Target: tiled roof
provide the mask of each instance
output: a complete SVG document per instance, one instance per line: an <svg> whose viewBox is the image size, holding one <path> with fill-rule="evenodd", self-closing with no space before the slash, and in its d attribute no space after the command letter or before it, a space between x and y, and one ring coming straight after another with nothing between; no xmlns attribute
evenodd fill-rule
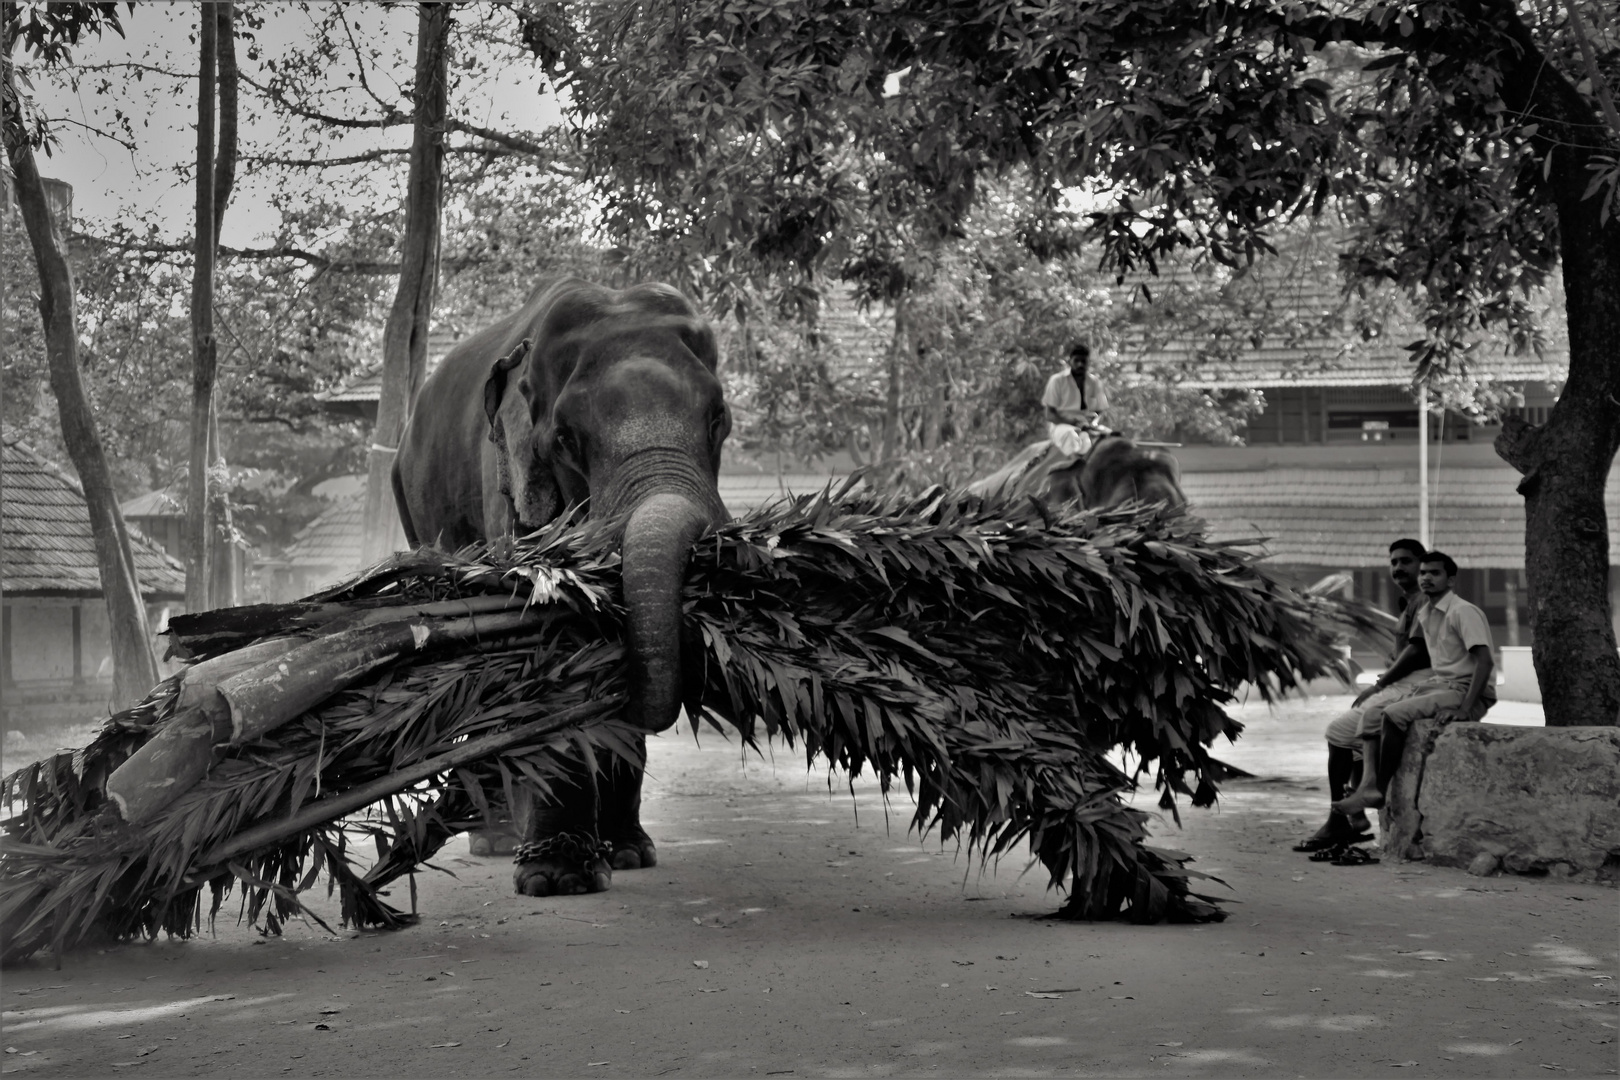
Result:
<svg viewBox="0 0 1620 1080"><path fill-rule="evenodd" d="M1126 344L1112 364L1113 378L1129 384L1169 378L1193 389L1234 388L1409 386L1416 371L1405 345L1424 336L1420 322L1395 313L1379 337L1365 342L1349 325L1338 283L1305 273L1270 278L1262 290L1232 303L1263 307L1272 332L1263 342L1236 349L1230 341L1223 353L1210 342L1179 340L1151 345ZM1502 340L1482 339L1468 360L1470 373L1480 379L1509 383L1538 382L1560 383L1567 377L1568 351L1561 318L1548 318L1547 350L1541 355L1509 356ZM1133 277L1115 291L1122 295L1144 283L1160 297L1193 281L1190 272L1175 269L1159 277Z"/></svg>
<svg viewBox="0 0 1620 1080"><path fill-rule="evenodd" d="M307 525L298 533L281 560L284 565L303 568L336 568L343 571L361 568L362 564L362 543L365 497L363 488L359 493L341 499Z"/></svg>
<svg viewBox="0 0 1620 1080"><path fill-rule="evenodd" d="M278 563L289 567L310 569L331 568L344 572L362 567L362 537L365 496L363 490L357 494L341 499L299 532ZM804 494L820 490L829 480L824 474L784 475L781 487L775 474L722 475L719 479L720 493L728 509L736 515L782 496L784 486L788 492Z"/></svg>
<svg viewBox="0 0 1620 1080"><path fill-rule="evenodd" d="M184 517L183 498L168 490L158 490L145 493L120 503L121 511L126 518L155 517Z"/></svg>
<svg viewBox="0 0 1620 1080"><path fill-rule="evenodd" d="M1416 468L1286 467L1282 468L1188 472L1182 478L1192 511L1206 520L1213 540L1268 539L1263 549L1273 563L1341 568L1382 568L1390 539L1418 534ZM1431 475L1431 534L1433 543L1467 567L1523 568L1525 536L1523 501L1515 489L1519 475L1506 467L1435 468ZM360 567L363 494L344 499L305 528L285 556L287 565L346 571ZM795 473L778 480L774 474L722 474L719 491L729 511L738 515L787 493L808 494L820 490L830 480L826 474ZM1620 475L1612 476L1606 493L1611 531L1620 520Z"/></svg>
<svg viewBox="0 0 1620 1080"><path fill-rule="evenodd" d="M1134 356L1127 354L1114 362L1113 371L1119 381L1128 384L1170 378L1184 386L1199 389L1238 388L1271 389L1295 386L1325 387L1408 386L1416 371L1409 353L1394 341L1373 342L1324 343L1314 346L1271 342L1245 350L1231 359L1198 359L1189 343L1175 343ZM1470 361L1469 371L1477 377L1503 383L1543 382L1560 383L1567 377L1567 353L1517 357L1486 349Z"/></svg>
<svg viewBox="0 0 1620 1080"><path fill-rule="evenodd" d="M1388 542L1401 536L1418 536L1418 472L1415 467L1342 468L1320 467L1184 473L1182 480L1192 511L1208 521L1212 539L1269 538L1264 549L1275 563L1350 568L1383 566ZM1524 568L1525 521L1523 497L1515 491L1520 475L1506 466L1430 469L1431 542L1466 567ZM1611 476L1605 495L1611 532L1620 521L1620 476ZM1620 564L1620 549L1611 556Z"/></svg>
<svg viewBox="0 0 1620 1080"><path fill-rule="evenodd" d="M825 297L817 325L823 347L834 359L836 368L843 369L868 366L884 357L893 333L893 314L878 304L863 312L846 292L832 292ZM341 386L315 395L316 399L330 406L374 406L380 397L382 368L380 361L369 366ZM449 330L434 330L429 339L427 373L431 374L443 357L463 335Z"/></svg>
<svg viewBox="0 0 1620 1080"><path fill-rule="evenodd" d="M317 400L330 405L355 404L374 404L379 400L382 380L382 363L379 359L339 387L313 395ZM429 334L426 362L426 374L431 374L440 361L464 334L454 328L436 327Z"/></svg>
<svg viewBox="0 0 1620 1080"><path fill-rule="evenodd" d="M38 592L100 594L101 583L87 507L80 484L26 445L14 442L3 445L3 475L0 479L0 525L3 529L3 561L0 565L0 580L6 594ZM184 567L130 526L130 537L143 596L177 598L185 595Z"/></svg>

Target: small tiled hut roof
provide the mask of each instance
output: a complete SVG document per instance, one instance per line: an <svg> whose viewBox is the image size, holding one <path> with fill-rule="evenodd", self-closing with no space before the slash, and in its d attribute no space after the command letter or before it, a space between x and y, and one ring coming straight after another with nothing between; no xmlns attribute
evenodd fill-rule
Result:
<svg viewBox="0 0 1620 1080"><path fill-rule="evenodd" d="M86 502L80 484L25 444L14 441L3 445L3 474L0 478L0 526L3 530L3 560L0 564L0 585L6 595L29 594L93 596L101 594L101 582ZM131 527L129 532L142 594L155 599L178 599L185 595L184 567Z"/></svg>
<svg viewBox="0 0 1620 1080"><path fill-rule="evenodd" d="M1265 538L1270 561L1281 564L1353 568L1382 567L1388 542L1400 536L1418 536L1418 469L1394 467L1353 468L1297 467L1184 473L1182 479L1191 510L1209 523L1211 538L1223 540ZM1430 492L1431 542L1466 567L1523 568L1525 555L1524 499L1515 491L1520 475L1504 466L1432 469ZM1611 475L1605 495L1611 533L1620 521L1620 476ZM1611 553L1611 561L1620 564L1619 548Z"/></svg>
<svg viewBox="0 0 1620 1080"><path fill-rule="evenodd" d="M370 364L342 385L313 395L328 412L374 418L380 395L382 380L382 364L380 360ZM464 335L453 328L441 326L430 330L427 348L426 374L431 374L442 359Z"/></svg>
<svg viewBox="0 0 1620 1080"><path fill-rule="evenodd" d="M365 495L363 490L356 494L343 497L299 531L281 560L287 566L304 569L334 568L344 572L361 568Z"/></svg>

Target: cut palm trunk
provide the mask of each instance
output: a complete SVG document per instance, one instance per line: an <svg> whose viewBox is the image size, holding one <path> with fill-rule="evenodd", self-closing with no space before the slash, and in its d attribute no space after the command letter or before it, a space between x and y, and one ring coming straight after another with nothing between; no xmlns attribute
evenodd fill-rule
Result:
<svg viewBox="0 0 1620 1080"><path fill-rule="evenodd" d="M734 726L750 743L772 734L853 775L872 769L886 792L899 780L916 799L915 828L965 840L981 859L1001 858L1026 842L1077 918L1219 919L1219 903L1195 890L1188 856L1147 846L1147 815L1122 800L1148 773L1166 811L1214 803L1219 769L1207 747L1241 730L1222 708L1245 683L1267 696L1339 667L1338 636L1377 625L1367 609L1299 594L1274 581L1244 550L1207 541L1196 518L1144 508L1060 515L938 491L909 502L824 495L770 507L697 540L684 596L684 707L697 721ZM619 714L626 687L614 525L558 523L531 538L451 555L417 551L308 601L179 617L172 624L175 649L197 662L134 709L110 719L91 745L11 774L4 792L15 807L0 852L0 926L7 960L101 936L191 932L201 917L201 887L246 889L249 915L273 928L302 909L297 896L326 874L357 925L399 924L375 890L426 860L443 841L527 784L542 797L579 762L623 757L639 765L637 733ZM376 842L375 866L365 875L350 865L357 833ZM1107 759L1115 746L1129 750L1137 765L1129 777Z"/></svg>

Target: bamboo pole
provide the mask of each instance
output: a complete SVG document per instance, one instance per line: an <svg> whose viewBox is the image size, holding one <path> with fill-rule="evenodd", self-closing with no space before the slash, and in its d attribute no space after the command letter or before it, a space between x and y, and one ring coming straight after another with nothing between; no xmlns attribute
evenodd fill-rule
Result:
<svg viewBox="0 0 1620 1080"><path fill-rule="evenodd" d="M622 706L622 695L582 703L551 716L458 744L452 750L329 798L309 804L293 815L250 828L211 849L199 862L208 869L195 872L187 878L187 885L199 884L217 875L230 859L348 814L428 778L489 755L510 746L584 722L594 714L605 713Z"/></svg>

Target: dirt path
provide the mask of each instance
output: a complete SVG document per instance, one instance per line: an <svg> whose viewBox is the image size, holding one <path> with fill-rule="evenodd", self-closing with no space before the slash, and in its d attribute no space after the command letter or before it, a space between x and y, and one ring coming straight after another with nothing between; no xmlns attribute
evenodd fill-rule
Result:
<svg viewBox="0 0 1620 1080"><path fill-rule="evenodd" d="M515 1074L613 1076L1105 1075L1109 1076L1390 1075L1392 1065L1435 1076L1605 1075L1617 1071L1616 891L1550 879L1482 878L1417 864L1332 868L1286 851L1321 815L1324 800L1301 771L1320 730L1318 706L1273 720L1262 716L1231 760L1269 778L1228 786L1219 811L1185 813L1186 829L1162 826L1157 834L1227 880L1237 901L1227 923L1200 927L1057 924L1032 918L1057 906L1036 871L1021 879L1017 865L981 877L967 859L908 837L909 803L884 810L871 786L829 789L790 752L742 767L737 749L707 735L699 750L689 736L657 739L646 812L664 864L618 876L610 893L561 901L515 898L505 860L472 859L460 839L439 860L457 875L417 875L421 926L399 933L330 936L303 923L268 941L222 917L218 936L69 956L59 971L42 964L5 973L4 1070L44 1075L441 1076Z"/></svg>

